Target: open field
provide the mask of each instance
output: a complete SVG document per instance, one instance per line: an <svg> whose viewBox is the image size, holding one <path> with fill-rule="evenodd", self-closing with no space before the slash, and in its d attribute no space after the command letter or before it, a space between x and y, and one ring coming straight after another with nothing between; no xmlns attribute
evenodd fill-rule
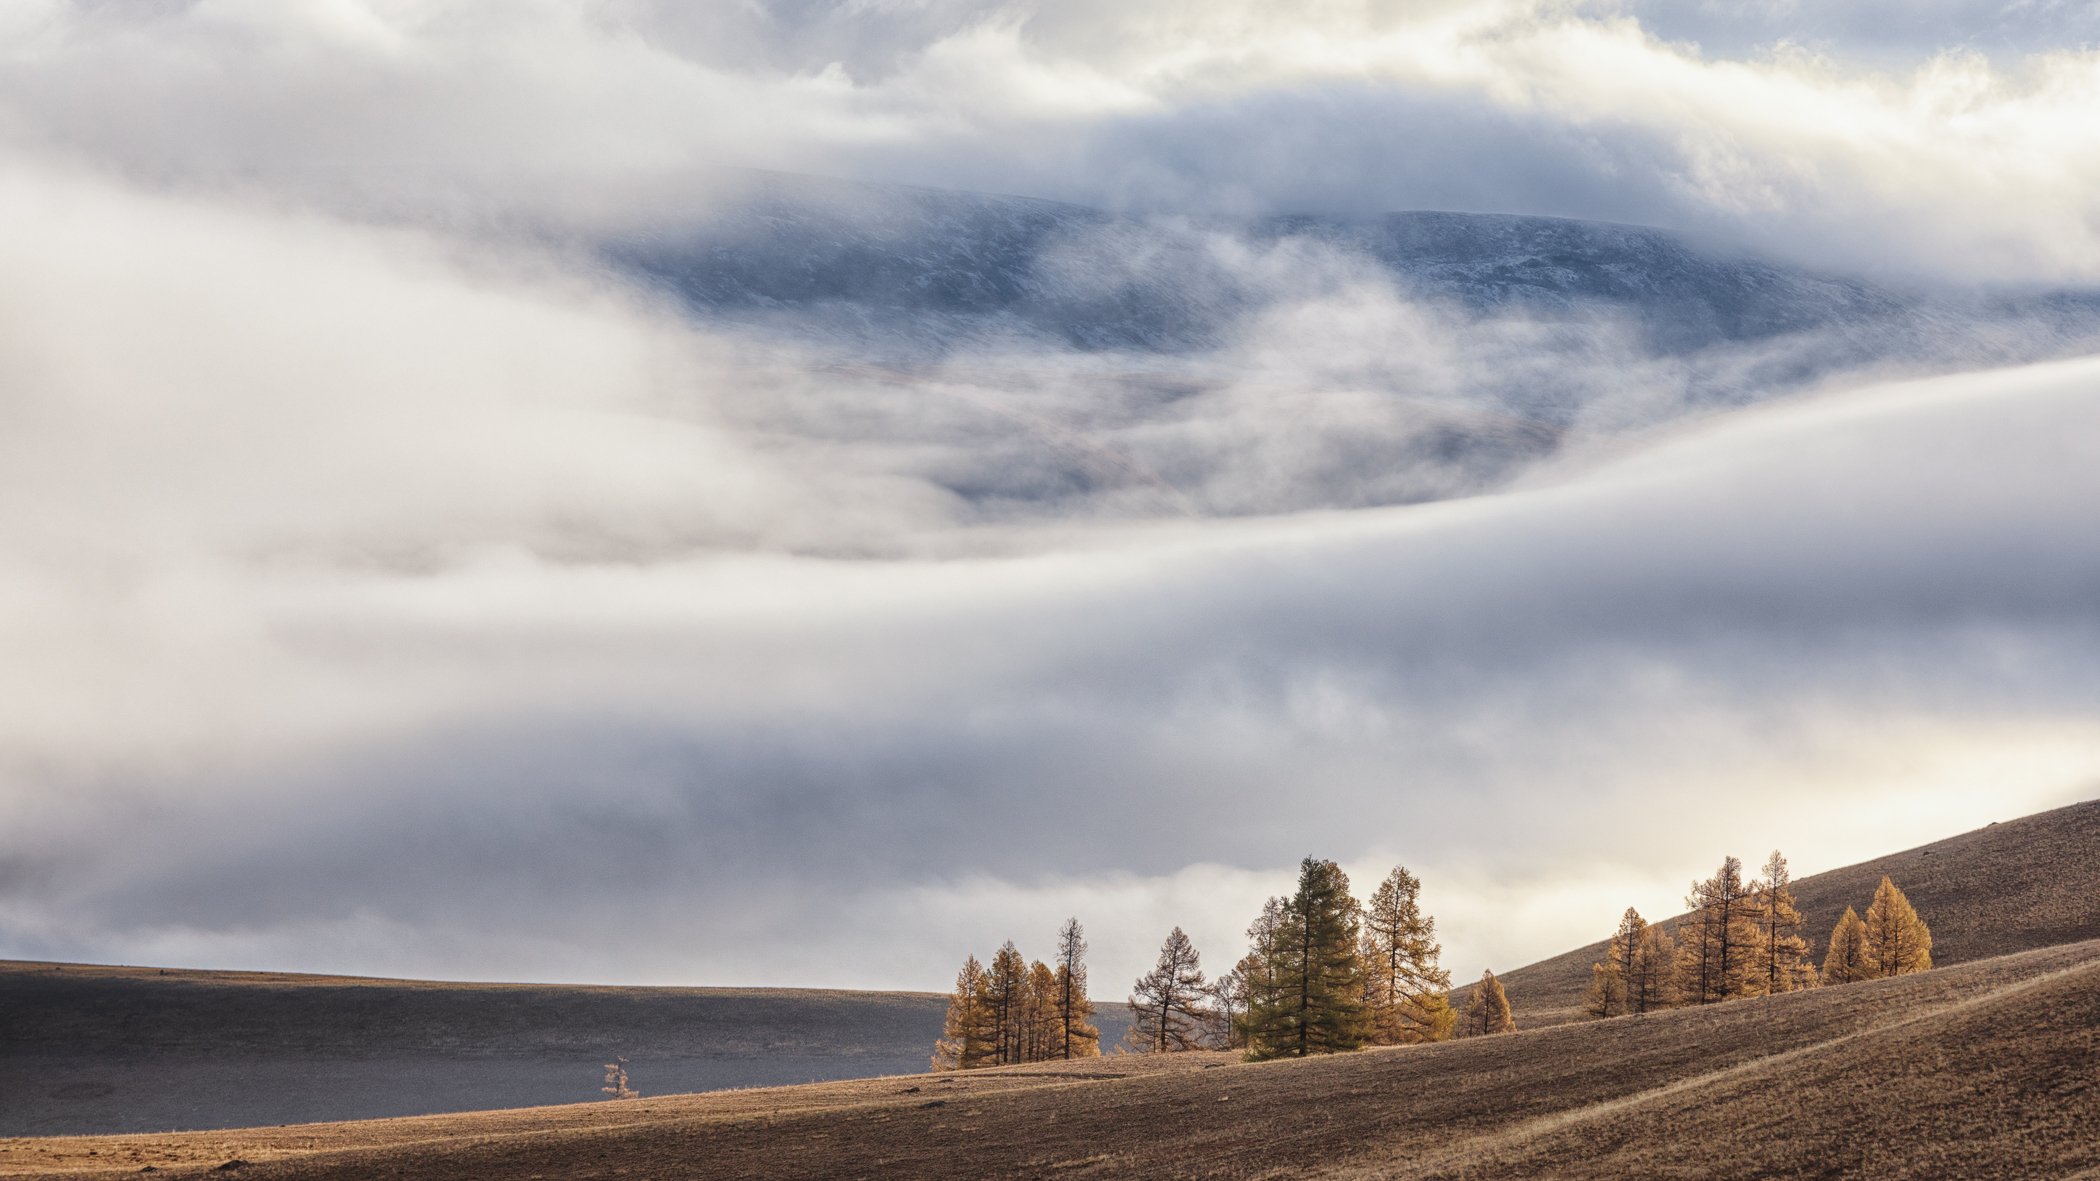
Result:
<svg viewBox="0 0 2100 1181"><path fill-rule="evenodd" d="M648 1094L923 1071L944 1012L944 998L930 994L805 990L630 988L448 983L261 973L211 972L0 962L0 1135L167 1130L368 1118L597 1099L601 1064L617 1053L629 1056L636 1087Z"/></svg>
<svg viewBox="0 0 2100 1181"><path fill-rule="evenodd" d="M1954 1176L2063 1177L2100 1166L2100 940L1969 963L1921 975L1695 1010L1537 1029L1497 1038L1253 1065L1213 1053L1135 1058L516 1111L227 1132L0 1142L0 1175L132 1176L148 1165L171 1175L201 1174L239 1159L241 1177L830 1177L1117 1176L1458 1178L1514 1175L1700 1177Z"/></svg>
<svg viewBox="0 0 2100 1181"><path fill-rule="evenodd" d="M1818 965L1826 948L1828 934L1847 904L1863 913L1882 875L1893 878L1932 928L1934 964L1944 966L2024 950L2100 937L2100 799L1994 824L1935 843L1796 880L1793 888ZM1521 1028L1578 1019L1591 965L1604 957L1604 938L1597 942L1500 976ZM1751 874L1768 850L1737 850Z"/></svg>
<svg viewBox="0 0 2100 1181"><path fill-rule="evenodd" d="M1820 927L1890 872L1934 925L1940 968L1922 975L1615 1021L1568 1023L1596 950L1585 948L1506 976L1526 1029L1514 1036L1255 1065L1221 1053L1129 1057L919 1076L943 1003L930 994L482 985L25 964L0 967L0 1109L16 1112L160 1113L141 1097L179 1095L185 1080L221 1114L245 1103L430 1104L440 1079L455 1113L298 1124L214 1131L0 1140L0 1176L184 1175L224 1169L260 1177L943 1177L1069 1175L1171 1177L1599 1177L2072 1176L2100 1161L2100 808L2091 802L2014 821L1798 882L1804 912ZM596 1101L596 1062L629 1051L643 1100ZM513 1095L542 1084L582 1103L533 1107ZM848 1080L681 1095L671 1091L826 1077ZM94 1072L110 1091L84 1091L67 1072Z"/></svg>

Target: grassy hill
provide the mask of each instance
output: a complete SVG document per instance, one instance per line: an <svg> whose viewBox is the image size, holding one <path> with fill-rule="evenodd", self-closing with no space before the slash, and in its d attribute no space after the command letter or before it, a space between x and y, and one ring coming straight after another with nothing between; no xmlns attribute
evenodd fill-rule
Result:
<svg viewBox="0 0 2100 1181"><path fill-rule="evenodd" d="M316 976L0 962L0 1135L202 1128L391 1116L596 1099L603 1061L626 1054L637 1087L648 1094L921 1071L940 1028L946 1002L934 994L805 990L588 987L450 983Z"/></svg>
<svg viewBox="0 0 2100 1181"><path fill-rule="evenodd" d="M1822 927L1887 873L1901 881L1935 929L1941 967L1921 975L1608 1021L1548 1024L1576 1004L1594 949L1582 949L1507 976L1530 1027L1514 1035L1256 1065L1222 1054L1115 1056L1082 1062L679 1095L649 1084L649 1059L636 1059L646 1099L338 1123L146 1135L0 1140L0 1176L203 1175L238 1161L241 1176L296 1179L384 1175L432 1181L488 1177L953 1177L1061 1175L1155 1177L2069 1177L2100 1178L2100 1172L2100 811L2092 802L1998 825L1800 882L1804 910ZM23 1038L89 1062L159 1038L239 1066L282 1038L287 1013L330 1013L300 1051L325 1056L371 1045L430 1046L440 1030L469 1030L487 1046L518 1038L569 1063L601 1059L600 1037L646 1029L663 1045L766 1054L768 1044L878 1055L873 1012L889 1007L916 1065L940 999L924 995L550 988L185 974L20 965L0 975L0 1003L67 974L72 1016L53 1025L19 1007L0 1020L7 1070ZM41 1079L31 1070L0 1078L7 1108ZM83 982L110 989L110 1009L79 1010ZM712 1010L737 1030L704 1035ZM239 1017L224 1016L239 998L265 998ZM816 1037L827 1021L854 1027Z"/></svg>
<svg viewBox="0 0 2100 1181"><path fill-rule="evenodd" d="M2023 950L2100 937L2100 799L1991 825L1938 842L1797 880L1793 888L1819 965L1831 929L1848 904L1863 913L1882 875L1888 875L1901 887L1932 929L1934 963L1945 966ZM1578 1019L1592 964L1605 955L1605 939L1501 976L1521 1028ZM1743 851L1747 874L1763 859L1763 851Z"/></svg>
<svg viewBox="0 0 2100 1181"><path fill-rule="evenodd" d="M162 1136L0 1142L0 1175L135 1175L148 1164L173 1176L206 1172L238 1160L243 1178L394 1177L435 1181L506 1176L768 1178L1045 1176L1458 1178L1548 1175L1558 1177L2065 1177L2100 1166L2100 1077L2100 940L1990 959L1910 977L1693 1010L1529 1030L1515 1035L1297 1061L1245 1065L1217 1053L1115 1058L1079 1063L418 1119Z"/></svg>

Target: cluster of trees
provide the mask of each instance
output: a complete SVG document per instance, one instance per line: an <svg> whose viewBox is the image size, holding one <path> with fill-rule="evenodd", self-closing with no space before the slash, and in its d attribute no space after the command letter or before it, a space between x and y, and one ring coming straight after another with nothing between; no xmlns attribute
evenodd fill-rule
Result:
<svg viewBox="0 0 2100 1181"><path fill-rule="evenodd" d="M1254 1060L1512 1032L1516 1027L1505 990L1491 971L1483 974L1462 1015L1454 1011L1433 918L1420 910L1420 881L1403 867L1393 869L1364 904L1351 895L1349 879L1335 862L1306 857L1291 896L1269 898L1249 929L1250 949L1229 972L1207 980L1195 945L1178 926L1164 939L1155 967L1135 981L1128 1002L1132 1021L1124 1047L1137 1053L1237 1048ZM1931 967L1931 931L1895 884L1884 876L1863 917L1849 906L1834 928L1819 972L1813 961L1785 857L1775 849L1756 879L1745 881L1741 860L1727 856L1713 876L1693 884L1674 934L1628 907L1593 973L1585 1009L1598 1018L1922 972ZM1087 990L1084 932L1075 918L1061 927L1055 964L1028 963L1009 940L986 968L972 955L960 971L932 1066L944 1070L1094 1056L1102 1051Z"/></svg>
<svg viewBox="0 0 2100 1181"><path fill-rule="evenodd" d="M1195 947L1178 927L1167 936L1154 969L1136 980L1129 1002L1133 1018L1128 1044L1133 1051L1160 1052L1196 1049L1239 1049L1256 1059L1329 1053L1363 1047L1444 1040L1460 1025L1449 1003L1450 974L1440 966L1434 919L1420 911L1420 881L1403 867L1392 870L1364 904L1351 895L1349 879L1334 861L1305 858L1292 896L1270 898L1247 931L1251 947L1230 972L1206 982ZM1490 1032L1510 1027L1506 998Z"/></svg>
<svg viewBox="0 0 2100 1181"><path fill-rule="evenodd" d="M932 1058L933 1070L952 1070L1099 1055L1099 1029L1090 1022L1094 1009L1087 995L1086 940L1077 919L1068 919L1060 929L1055 966L1026 961L1010 939L998 950L988 968L973 955L967 958L951 995L943 1032Z"/></svg>
<svg viewBox="0 0 2100 1181"><path fill-rule="evenodd" d="M1250 948L1232 970L1208 980L1193 942L1178 926L1166 936L1154 967L1135 981L1128 1002L1132 1023L1122 1048L1138 1053L1237 1048L1253 1059L1299 1056L1514 1030L1508 998L1491 973L1485 974L1462 1021L1451 1005L1449 973L1441 967L1435 920L1420 910L1420 881L1403 867L1393 869L1364 903L1352 896L1348 879L1336 862L1306 857L1293 894L1269 899L1248 930ZM957 1069L1099 1054L1099 1037L1085 989L1084 941L1076 919L1062 929L1057 964L1028 966L1010 941L986 968L971 956L959 974L933 1064L936 1069Z"/></svg>
<svg viewBox="0 0 2100 1181"><path fill-rule="evenodd" d="M1930 932L1898 888L1884 876L1863 921L1849 906L1834 930L1821 972L1814 966L1784 856L1775 849L1756 880L1745 882L1741 861L1730 855L1711 878L1693 883L1675 933L1647 922L1629 907L1607 946L1606 960L1594 964L1585 1010L1596 1017L1643 1013L1676 1005L1702 1005L1929 969Z"/></svg>

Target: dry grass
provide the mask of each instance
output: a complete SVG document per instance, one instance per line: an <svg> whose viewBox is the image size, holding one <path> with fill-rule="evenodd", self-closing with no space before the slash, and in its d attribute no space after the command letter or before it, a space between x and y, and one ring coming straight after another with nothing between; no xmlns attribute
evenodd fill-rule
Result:
<svg viewBox="0 0 2100 1181"><path fill-rule="evenodd" d="M1535 1030L1506 1037L1295 1062L1241 1064L1218 1054L1136 1058L495 1113L220 1133L0 1142L0 1175L132 1175L148 1163L171 1173L200 1173L233 1158L249 1161L241 1177L578 1178L1113 1176L1173 1177L1788 1176L2059 1176L2100 1165L2100 1098L2093 1071L2100 1018L2100 941L1983 961L1914 977L1688 1011Z"/></svg>
<svg viewBox="0 0 2100 1181"><path fill-rule="evenodd" d="M1884 871L1901 881L1936 930L1942 968L1922 975L1642 1017L1534 1027L1516 1035L1304 1061L1245 1064L1220 1054L1143 1057L446 1116L165 1135L0 1141L0 1176L230 1175L295 1179L380 1176L445 1181L492 1177L1390 1177L2100 1177L2100 938L2100 804L2085 803L1802 881L1803 909L1824 926L1846 902L1860 903ZM1512 999L1537 1014L1578 996L1591 948L1510 974Z"/></svg>
<svg viewBox="0 0 2100 1181"><path fill-rule="evenodd" d="M1848 904L1863 912L1883 874L1895 879L1933 931L1935 963L1944 966L2019 951L2100 937L2100 799L1992 825L1939 842L1798 880L1794 890L1819 964L1831 928ZM1522 1028L1580 1019L1581 1001L1590 981L1590 965L1604 957L1605 942L1596 943L1500 976ZM1741 850L1747 865L1761 863L1764 850Z"/></svg>

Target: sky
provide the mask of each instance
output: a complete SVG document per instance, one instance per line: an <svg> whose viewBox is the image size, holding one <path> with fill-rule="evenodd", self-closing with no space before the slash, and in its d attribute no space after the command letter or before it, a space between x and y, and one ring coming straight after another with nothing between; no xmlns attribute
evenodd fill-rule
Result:
<svg viewBox="0 0 2100 1181"><path fill-rule="evenodd" d="M1220 971L1243 951L1242 929L1306 854L1339 859L1363 892L1399 863L1419 874L1457 977L1514 967L1607 935L1627 904L1661 916L1726 853L1815 872L2100 793L2100 358L2018 349L1851 368L1720 412L1685 407L1686 366L1758 373L1747 353L1657 356L1611 321L1577 332L1427 304L1314 248L1197 240L1271 297L1212 352L1173 363L1208 384L1169 416L1127 414L1101 374L1135 362L999 341L901 387L693 313L576 244L693 224L746 169L1055 198L1173 227L1281 213L1516 212L1652 225L1722 248L1939 291L2100 285L2100 20L2086 4L1116 3L211 0L21 2L0 10L0 956L459 978L936 989L1007 937L1044 956L1067 914L1088 926L1098 995L1113 999L1177 924ZM1547 371L1581 395L1567 452L1508 481L1408 459L1363 498L1365 439L1406 457L1425 412L1470 412ZM1033 425L1024 438L1147 477L1125 496L988 513L942 475L985 460L984 406Z"/></svg>

